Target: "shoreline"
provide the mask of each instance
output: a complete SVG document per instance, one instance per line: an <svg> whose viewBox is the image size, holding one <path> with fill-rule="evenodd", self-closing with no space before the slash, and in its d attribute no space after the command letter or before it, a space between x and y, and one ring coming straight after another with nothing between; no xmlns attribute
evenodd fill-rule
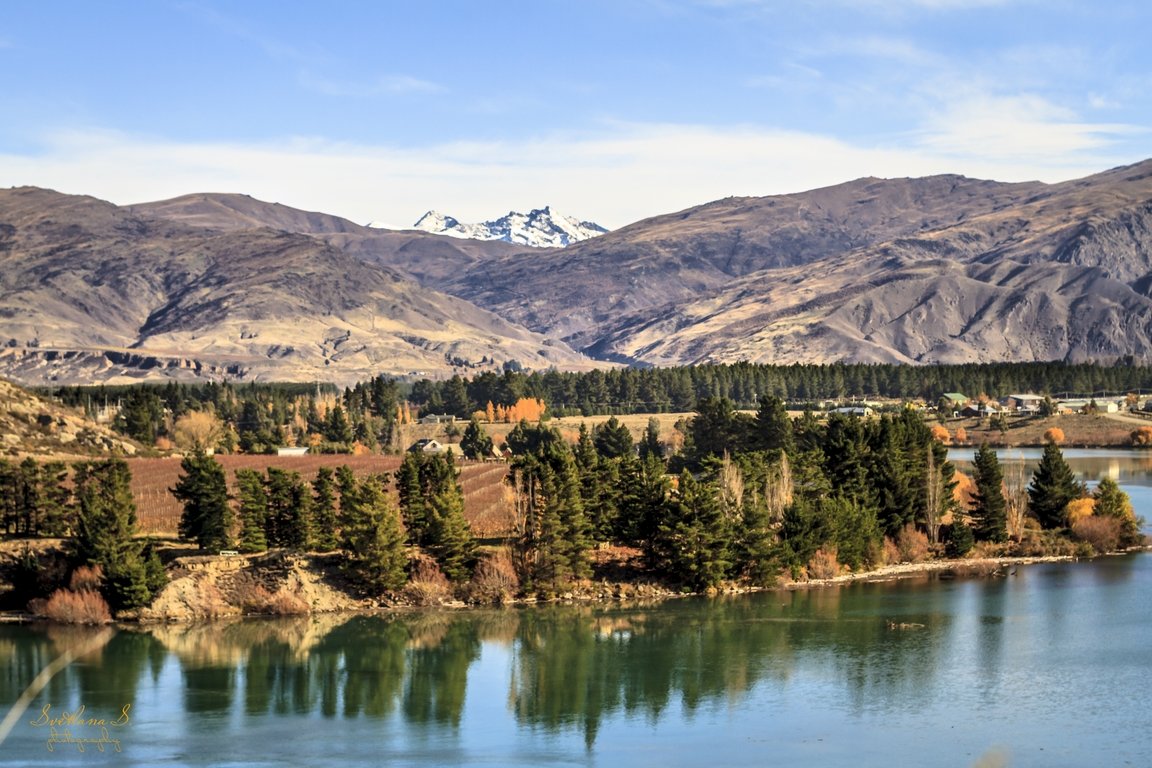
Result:
<svg viewBox="0 0 1152 768"><path fill-rule="evenodd" d="M767 587L733 586L701 592L680 592L668 587L649 583L625 582L587 582L573 585L573 589L560 598L544 599L533 597L517 598L494 604L482 604L451 600L424 605L403 603L349 606L293 614L245 613L213 616L159 617L113 620L111 625L135 628L164 625L210 624L218 620L288 618L336 614L363 615L397 613L415 613L440 610L465 611L476 609L519 608L548 605L624 605L690 597L725 597L766 592L785 592L832 587L857 583L883 583L933 574L953 573L947 578L1001 578L1014 575L1017 567L1044 563L1069 562L1150 551L1152 546L1088 558L1067 555L986 557L971 559L947 559L887 565L864 571L841 574L830 578L786 581ZM23 611L0 611L0 624L54 623Z"/></svg>

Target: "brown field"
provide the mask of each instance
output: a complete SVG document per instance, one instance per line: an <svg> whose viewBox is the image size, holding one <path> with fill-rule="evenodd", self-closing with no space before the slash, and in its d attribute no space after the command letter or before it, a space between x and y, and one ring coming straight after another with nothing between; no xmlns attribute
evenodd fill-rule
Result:
<svg viewBox="0 0 1152 768"><path fill-rule="evenodd" d="M175 536L183 507L170 492L181 475L180 458L134 458L127 460L132 474L132 489L136 504L141 532L150 535ZM511 531L511 509L507 500L504 479L509 468L505 463L493 462L489 463L458 460L466 513L475 535L484 538L504 536ZM359 476L373 473L392 472L401 464L401 456L312 455L301 457L284 457L264 455L222 455L216 457L225 469L230 492L235 492L235 470L250 469L262 471L270 467L299 472L306 481L311 481L320 467L348 466Z"/></svg>

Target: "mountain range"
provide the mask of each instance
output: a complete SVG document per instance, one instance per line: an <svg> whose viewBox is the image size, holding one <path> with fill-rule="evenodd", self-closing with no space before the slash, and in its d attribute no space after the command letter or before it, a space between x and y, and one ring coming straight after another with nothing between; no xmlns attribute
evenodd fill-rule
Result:
<svg viewBox="0 0 1152 768"><path fill-rule="evenodd" d="M729 198L649 219L557 249L360 226L338 216L303 211L241 195L199 194L128 207L36 188L0 189L0 375L30 383L134 380L167 376L352 381L378 373L464 373L507 366L576 369L608 364L667 365L712 362L959 362L1152 359L1152 160L1063 183L1004 183L947 175L910 179L864 179L793 195Z"/></svg>
<svg viewBox="0 0 1152 768"><path fill-rule="evenodd" d="M436 211L429 211L415 223L414 229L431 233L485 241L495 240L538 248L566 246L604 234L609 231L594 222L583 221L552 211L550 207L531 210L527 215L513 211L500 218L476 224L465 224L452 217L444 215Z"/></svg>

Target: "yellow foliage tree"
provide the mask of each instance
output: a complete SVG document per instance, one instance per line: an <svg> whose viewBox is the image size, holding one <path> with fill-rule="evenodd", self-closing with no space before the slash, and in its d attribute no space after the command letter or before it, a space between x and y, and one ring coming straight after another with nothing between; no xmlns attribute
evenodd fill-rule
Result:
<svg viewBox="0 0 1152 768"><path fill-rule="evenodd" d="M931 434L934 439L939 442L946 445L950 443L951 436L947 428L942 425L936 424L931 427Z"/></svg>
<svg viewBox="0 0 1152 768"><path fill-rule="evenodd" d="M1059 444L1065 441L1065 435L1062 429L1058 427L1052 427L1045 431L1043 438L1046 443L1052 443Z"/></svg>
<svg viewBox="0 0 1152 768"><path fill-rule="evenodd" d="M1085 498L1076 499L1068 503L1066 510L1067 521L1070 526L1075 524L1079 520L1092 516L1095 508L1095 500L1089 496Z"/></svg>
<svg viewBox="0 0 1152 768"><path fill-rule="evenodd" d="M962 444L967 442L968 437L966 431L963 427L958 427L955 432L954 438L956 442Z"/></svg>
<svg viewBox="0 0 1152 768"><path fill-rule="evenodd" d="M173 437L177 446L183 450L193 450L197 449L206 450L214 448L223 433L223 424L214 414L204 411L190 411L177 419L173 429Z"/></svg>

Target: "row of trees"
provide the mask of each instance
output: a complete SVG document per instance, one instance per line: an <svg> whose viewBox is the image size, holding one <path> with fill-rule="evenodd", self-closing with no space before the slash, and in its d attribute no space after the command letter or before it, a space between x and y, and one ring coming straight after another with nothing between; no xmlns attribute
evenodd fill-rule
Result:
<svg viewBox="0 0 1152 768"><path fill-rule="evenodd" d="M457 376L441 381L422 380L415 383L407 397L426 412L449 413L465 418L490 403L506 406L526 397L543 400L554 415L690 412L702 398L724 398L743 408L754 408L760 397L767 395L794 402L873 397L935 402L943 392L964 392L974 397L983 393L997 398L1020 392L1088 395L1106 393L1117 394L1152 389L1152 367L1119 360L1116 365L1049 363L1009 363L915 366L889 364L767 365L744 363L666 368L634 368L580 372L482 373L470 379Z"/></svg>
<svg viewBox="0 0 1152 768"><path fill-rule="evenodd" d="M382 375L340 391L330 385L268 384L231 385L226 383L82 387L59 387L50 393L67 404L87 409L95 417L104 406L119 406L115 427L148 445L167 440L189 450L196 440L181 432L181 420L192 412L212 415L212 447L225 451L268 452L289 442L325 451L347 451L357 444L371 450L400 451L398 427L412 418L409 403L424 413L446 413L465 419L482 412L486 421L538 420L546 407L552 415L689 412L705 399L726 399L741 408L754 408L761 397L772 396L792 402L878 397L934 401L945 391L997 397L1018 392L1095 394L1152 390L1152 368L1123 361L1111 366L1054 362L924 366L853 364L775 366L745 363L668 368L596 370L585 372L483 372L469 379L457 375L442 381L422 379L408 385Z"/></svg>
<svg viewBox="0 0 1152 768"><path fill-rule="evenodd" d="M138 537L136 509L130 486L130 472L125 460L117 459L75 463L69 472L66 465L56 462L39 465L31 458L16 466L0 461L0 479L3 483L6 528L8 532L28 536L42 535L70 537L68 552L71 568L87 567L102 575L99 587L104 599L113 611L138 608L148 604L154 595L166 582L163 566L149 543ZM17 580L31 585L39 583L38 574L44 566L27 550L20 558Z"/></svg>
<svg viewBox="0 0 1152 768"><path fill-rule="evenodd" d="M364 587L376 592L402 587L407 577L407 547L418 547L431 554L448 580L459 582L469 578L475 561L475 543L465 517L458 471L449 453L442 456L409 453L394 476L384 473L357 478L348 467L321 468L309 483L297 472L270 467L264 472L248 469L236 470L237 497L231 499L223 467L211 456L196 451L182 460L182 474L172 492L185 505L179 526L180 535L209 551L236 549L246 552L261 552L271 548L323 552L341 550L347 555L346 568Z"/></svg>

